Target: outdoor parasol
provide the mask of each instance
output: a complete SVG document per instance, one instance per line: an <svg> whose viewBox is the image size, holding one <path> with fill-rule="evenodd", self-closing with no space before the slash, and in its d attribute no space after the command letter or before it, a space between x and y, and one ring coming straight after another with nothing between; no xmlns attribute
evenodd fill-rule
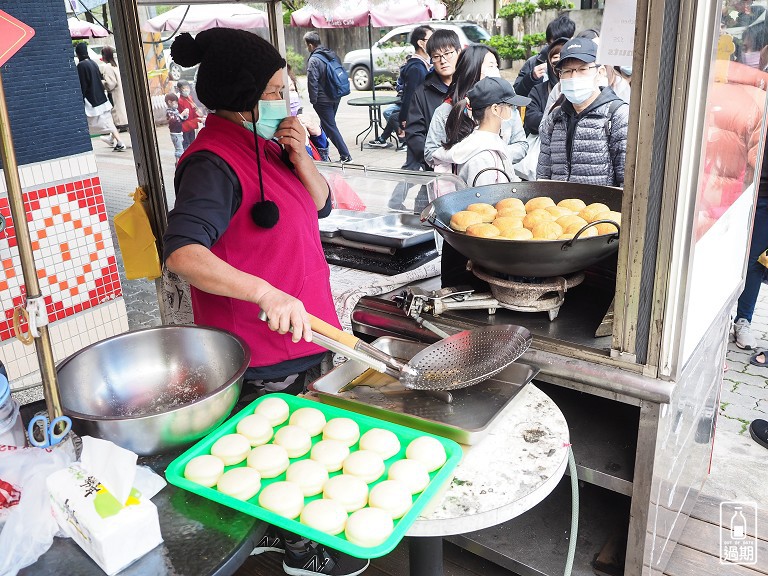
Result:
<svg viewBox="0 0 768 576"><path fill-rule="evenodd" d="M81 20L75 17L70 17L67 21L70 34L72 39L79 39L102 38L109 36L109 31L101 25Z"/></svg>
<svg viewBox="0 0 768 576"><path fill-rule="evenodd" d="M197 32L218 27L241 29L267 28L269 25L267 13L243 4L192 4L188 6L181 5L155 17L146 20L142 27L142 31L155 33L176 31L181 32Z"/></svg>

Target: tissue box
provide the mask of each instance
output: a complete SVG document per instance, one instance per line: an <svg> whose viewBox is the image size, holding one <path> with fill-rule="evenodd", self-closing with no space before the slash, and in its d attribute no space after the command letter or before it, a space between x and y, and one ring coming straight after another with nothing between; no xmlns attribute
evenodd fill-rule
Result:
<svg viewBox="0 0 768 576"><path fill-rule="evenodd" d="M52 512L62 530L76 542L108 575L114 574L148 552L162 542L157 509L151 501L145 498L134 488L125 505L120 504L117 499L102 486L97 479L86 471L78 464L72 464L68 468L58 471L47 478L47 484L52 504Z"/></svg>

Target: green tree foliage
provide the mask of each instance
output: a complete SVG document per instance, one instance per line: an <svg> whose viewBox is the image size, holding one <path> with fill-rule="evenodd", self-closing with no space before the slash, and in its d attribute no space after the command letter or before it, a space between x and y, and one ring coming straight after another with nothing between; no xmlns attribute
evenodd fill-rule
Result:
<svg viewBox="0 0 768 576"><path fill-rule="evenodd" d="M506 36L496 35L491 37L486 43L490 46L496 49L502 59L517 60L527 59L532 55L533 51L543 45L546 42L545 33L536 33L523 36L522 41L512 36Z"/></svg>
<svg viewBox="0 0 768 576"><path fill-rule="evenodd" d="M303 75L306 71L306 63L305 59L303 55L299 54L291 47L287 47L286 54L286 59L287 63L291 66L293 73L297 75Z"/></svg>

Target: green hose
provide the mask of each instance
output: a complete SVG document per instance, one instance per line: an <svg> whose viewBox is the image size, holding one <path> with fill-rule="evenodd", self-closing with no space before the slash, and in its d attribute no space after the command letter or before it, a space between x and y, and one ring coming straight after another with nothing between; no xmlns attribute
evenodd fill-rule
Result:
<svg viewBox="0 0 768 576"><path fill-rule="evenodd" d="M569 445L568 450L568 462L571 481L572 505L572 514L569 544L564 576L570 576L571 574L575 553L578 530L579 499L578 490L578 479L576 465L572 449Z"/></svg>

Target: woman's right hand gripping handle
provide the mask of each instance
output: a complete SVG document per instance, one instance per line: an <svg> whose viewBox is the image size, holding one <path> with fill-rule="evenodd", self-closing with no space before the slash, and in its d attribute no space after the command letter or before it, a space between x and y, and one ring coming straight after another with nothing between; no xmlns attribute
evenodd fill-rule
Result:
<svg viewBox="0 0 768 576"><path fill-rule="evenodd" d="M292 333L292 341L296 343L303 339L309 343L312 338L312 330L310 322L310 318L301 301L273 287L261 296L257 303L261 309L266 315L269 328L281 334Z"/></svg>

